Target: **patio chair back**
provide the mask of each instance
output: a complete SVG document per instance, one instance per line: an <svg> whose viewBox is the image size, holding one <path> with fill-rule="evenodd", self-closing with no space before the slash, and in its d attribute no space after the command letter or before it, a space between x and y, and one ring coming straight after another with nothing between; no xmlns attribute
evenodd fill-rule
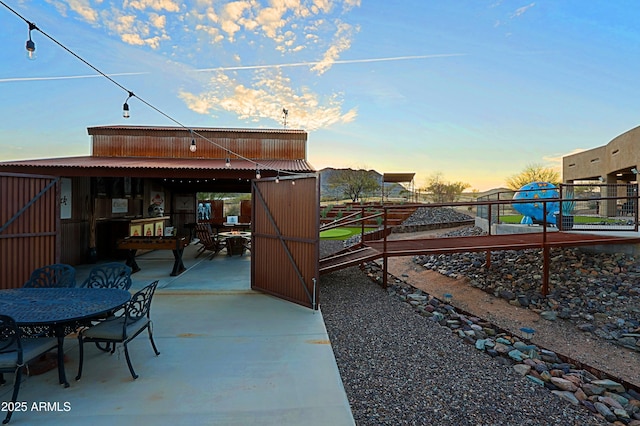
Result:
<svg viewBox="0 0 640 426"><path fill-rule="evenodd" d="M197 255L196 254L196 258L206 251L212 251L212 257L216 255L224 246L213 232L209 224L205 223L197 223L195 227L197 237L201 246Z"/></svg>
<svg viewBox="0 0 640 426"><path fill-rule="evenodd" d="M11 419L16 403L22 378L23 366L58 346L57 339L52 337L48 338L31 338L21 339L20 330L12 317L5 315L0 315L0 373L4 384L4 373L15 374L11 405L8 404L7 414L2 424L7 424Z"/></svg>
<svg viewBox="0 0 640 426"><path fill-rule="evenodd" d="M76 286L76 271L71 265L63 264L51 264L34 270L31 275L30 279L22 286L28 288L51 288L74 287Z"/></svg>
<svg viewBox="0 0 640 426"><path fill-rule="evenodd" d="M128 331L128 326L142 319L146 318L150 320L150 311L152 299L159 281L157 280L135 293L127 304L125 310L125 321L123 325L123 338L126 340Z"/></svg>
<svg viewBox="0 0 640 426"><path fill-rule="evenodd" d="M129 354L128 343L145 330L147 330L152 347L156 355L160 354L153 339L152 324L150 317L150 311L152 299L158 284L158 279L134 294L125 306L124 312L121 316L111 317L83 330L78 333L79 347L79 365L76 380L80 380L82 375L84 354L84 343L88 342L101 343L108 343L111 347L111 353L115 352L116 343L123 343L127 365L134 380L139 377L134 371Z"/></svg>
<svg viewBox="0 0 640 426"><path fill-rule="evenodd" d="M93 288L114 288L118 289L129 290L132 284L131 276L132 270L129 266L123 263L116 262L112 262L97 266L92 268L87 279L82 283L82 287Z"/></svg>

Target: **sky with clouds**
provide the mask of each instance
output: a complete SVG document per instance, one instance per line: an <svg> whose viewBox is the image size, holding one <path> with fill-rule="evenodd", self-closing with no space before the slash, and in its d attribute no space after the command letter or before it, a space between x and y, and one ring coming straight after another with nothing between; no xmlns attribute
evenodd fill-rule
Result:
<svg viewBox="0 0 640 426"><path fill-rule="evenodd" d="M461 181L480 191L505 185L505 179L532 164L559 168L562 155L602 145L637 125L638 74L640 55L639 9L634 1L566 0L521 1L511 0L409 0L398 2L358 0L245 0L233 1L121 0L0 0L0 111L3 125L0 134L0 161L90 154L90 142L86 127L105 125L143 125L205 127L283 128L286 108L286 127L308 130L308 161L317 169L351 167L374 169L380 172L415 172L417 188L435 173L452 182ZM29 36L28 25L21 17L37 25L31 36L36 45L35 60L28 60L24 44ZM131 118L122 118L122 106L130 91L136 94L129 102Z"/></svg>

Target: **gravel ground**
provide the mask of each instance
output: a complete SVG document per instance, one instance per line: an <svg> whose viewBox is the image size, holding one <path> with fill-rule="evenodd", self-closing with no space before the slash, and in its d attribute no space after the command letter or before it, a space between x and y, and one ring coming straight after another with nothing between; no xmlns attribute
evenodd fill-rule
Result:
<svg viewBox="0 0 640 426"><path fill-rule="evenodd" d="M567 403L544 388L533 384L516 372L507 359L490 357L453 335L449 329L415 313L409 305L372 282L359 268L353 267L322 276L320 282L320 305L339 369L356 423L360 425L493 425L609 425L607 421L594 415L584 408ZM322 247L321 252L332 252L332 247Z"/></svg>

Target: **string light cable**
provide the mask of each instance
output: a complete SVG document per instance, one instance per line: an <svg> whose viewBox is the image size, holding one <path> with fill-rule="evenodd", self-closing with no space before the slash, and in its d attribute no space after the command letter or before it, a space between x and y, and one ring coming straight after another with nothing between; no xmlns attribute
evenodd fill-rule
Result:
<svg viewBox="0 0 640 426"><path fill-rule="evenodd" d="M179 121L142 98L96 67L41 29L34 23L28 20L19 13L6 4L3 0L0 0L0 4L24 21L28 25L29 31L29 39L27 42L27 49L31 55L35 50L35 44L31 38L31 32L35 30L39 32L47 38L80 61L119 88L127 93L127 98L123 106L123 116L128 119L129 113L129 107L128 102L131 98L135 98L142 103L166 118L180 127L190 132L192 136L192 141L190 147L191 152L196 152L196 147L194 134L217 147L223 149L227 154L225 161L225 167L229 168L231 164L229 159L231 155L255 165L257 173L255 178L260 179L260 169L273 170L277 172L277 176L276 180L280 181L280 173L296 176L306 176L306 173L295 172L271 168L254 160L245 157L225 147L192 129L188 127ZM294 180L291 184L295 184Z"/></svg>

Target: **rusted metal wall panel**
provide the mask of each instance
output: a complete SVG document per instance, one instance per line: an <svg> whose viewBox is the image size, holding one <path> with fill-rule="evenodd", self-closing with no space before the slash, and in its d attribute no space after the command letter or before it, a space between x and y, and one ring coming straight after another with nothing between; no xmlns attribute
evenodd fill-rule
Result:
<svg viewBox="0 0 640 426"><path fill-rule="evenodd" d="M278 184L274 179L255 181L252 193L254 204L252 214L252 288L263 291L311 308L317 308L317 289L314 284L318 276L319 230L319 184L316 175L300 179L281 179Z"/></svg>
<svg viewBox="0 0 640 426"><path fill-rule="evenodd" d="M251 221L252 200L241 200L240 203L240 213L239 222L242 223L250 223Z"/></svg>
<svg viewBox="0 0 640 426"><path fill-rule="evenodd" d="M59 208L60 184L58 179L48 176L0 174L0 197L3 201L0 206L0 289L21 287L34 269L45 265L59 262L60 257L59 222Z"/></svg>
<svg viewBox="0 0 640 426"><path fill-rule="evenodd" d="M233 160L239 156L227 154L229 151L246 158L257 160L287 160L306 159L306 146L307 136L306 132L289 133L285 131L279 133L275 131L262 133L253 131L216 131L195 129L193 135L187 129L154 129L150 128L145 130L124 128L116 129L99 129L93 128L89 130L93 138L92 151L92 156L123 157L189 158L224 159L228 156ZM191 152L189 148L193 139L196 141L196 152Z"/></svg>

